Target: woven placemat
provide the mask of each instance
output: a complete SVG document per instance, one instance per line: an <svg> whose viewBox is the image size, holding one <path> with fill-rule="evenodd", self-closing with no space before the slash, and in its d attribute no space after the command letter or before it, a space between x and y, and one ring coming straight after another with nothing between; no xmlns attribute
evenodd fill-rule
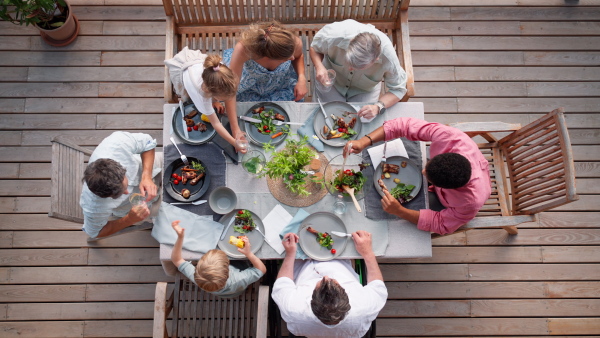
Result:
<svg viewBox="0 0 600 338"><path fill-rule="evenodd" d="M282 178L271 179L267 175L267 185L272 195L280 202L289 206L296 207L304 207L312 205L318 202L328 193L325 187L321 187L321 185L313 183L310 179L310 177L306 177L305 180L307 183L307 189L311 194L307 196L302 196L292 193L286 188ZM327 159L322 153L318 155L321 163L321 166L318 172L323 173L328 163Z"/></svg>

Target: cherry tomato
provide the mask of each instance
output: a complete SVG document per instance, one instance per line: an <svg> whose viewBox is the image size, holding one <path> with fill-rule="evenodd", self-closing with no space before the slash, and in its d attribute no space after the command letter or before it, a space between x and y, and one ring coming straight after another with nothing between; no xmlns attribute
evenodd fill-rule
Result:
<svg viewBox="0 0 600 338"><path fill-rule="evenodd" d="M177 179L178 177L179 176L175 173L174 172L171 176L172 178Z"/></svg>
<svg viewBox="0 0 600 338"><path fill-rule="evenodd" d="M193 130L197 131L199 129L198 125L194 125L193 128Z"/></svg>
<svg viewBox="0 0 600 338"><path fill-rule="evenodd" d="M345 128L339 127L338 130L338 132L343 132L343 129Z"/></svg>
<svg viewBox="0 0 600 338"><path fill-rule="evenodd" d="M347 169L346 171L345 169L345 174L350 174L353 172L349 169Z"/></svg>
<svg viewBox="0 0 600 338"><path fill-rule="evenodd" d="M264 125L263 128L263 130L267 130L268 128L268 126Z"/></svg>
<svg viewBox="0 0 600 338"><path fill-rule="evenodd" d="M336 254L336 249L331 249L331 253L333 254Z"/></svg>
<svg viewBox="0 0 600 338"><path fill-rule="evenodd" d="M187 131L190 132L192 131L192 127L187 127Z"/></svg>
<svg viewBox="0 0 600 338"><path fill-rule="evenodd" d="M175 179L174 181L173 179L173 183L176 185L180 184L179 183L179 180Z"/></svg>
<svg viewBox="0 0 600 338"><path fill-rule="evenodd" d="M271 133L271 131L267 129L266 132L267 133Z"/></svg>
<svg viewBox="0 0 600 338"><path fill-rule="evenodd" d="M247 230L249 227L246 225L245 224L242 228L245 230Z"/></svg>
<svg viewBox="0 0 600 338"><path fill-rule="evenodd" d="M238 213L239 215L240 213L240 215L244 213L243 210L239 210Z"/></svg>

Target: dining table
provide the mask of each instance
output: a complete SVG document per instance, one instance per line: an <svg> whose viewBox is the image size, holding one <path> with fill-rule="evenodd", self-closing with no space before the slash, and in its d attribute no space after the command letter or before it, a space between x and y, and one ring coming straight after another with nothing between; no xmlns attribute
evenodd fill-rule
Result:
<svg viewBox="0 0 600 338"><path fill-rule="evenodd" d="M373 248L379 260L432 257L431 233L417 229L416 225L406 220L396 217L369 218L365 209L367 196L358 202L363 212L358 212L352 203L346 203L346 212L338 216L344 223L349 234L361 229L371 233ZM237 197L236 209L248 209L263 219L279 204L292 216L302 209L310 214L318 212L333 212L333 207L337 197L329 193L312 205L301 208L287 205L277 200L271 192L267 183L267 178L249 174L242 166L241 161L242 154L238 154L238 163L227 156L223 155L225 163L224 185L234 190ZM422 102L398 102L368 123L363 123L357 139L383 125L384 121L402 117L424 118L424 106ZM305 102L275 102L285 110L291 122L304 122L320 113L319 103ZM165 147L171 144L171 137L179 144L183 143L174 130L173 115L179 106L175 104L165 104L163 112L163 143ZM171 261L172 245L160 244L160 261L167 275L174 275L178 270ZM261 260L283 259L285 253L279 253L265 241L256 254ZM360 258L351 238L337 259L353 259ZM424 166L426 159L426 143L410 140L416 145L412 153L416 153L420 168ZM419 193L422 197L416 209L424 209L429 207L427 199L427 182L423 179ZM343 148L324 145L323 155L329 160L342 152ZM257 102L238 102L236 108L238 116L246 114ZM183 249L182 258L189 261L198 261L204 253ZM288 137L298 139L298 125L292 125ZM259 150L269 157L266 151L259 146L251 143L248 150ZM379 199L372 196L371 205L379 205ZM285 145L285 141L275 147L274 151L281 150ZM357 109L366 103L350 103ZM184 155L202 157L192 152ZM245 124L239 120L242 131ZM208 193L201 199L208 199ZM219 215L212 214L216 220ZM170 163L164 163L164 169ZM210 217L212 213L208 212L206 216ZM364 150L365 156L368 150Z"/></svg>

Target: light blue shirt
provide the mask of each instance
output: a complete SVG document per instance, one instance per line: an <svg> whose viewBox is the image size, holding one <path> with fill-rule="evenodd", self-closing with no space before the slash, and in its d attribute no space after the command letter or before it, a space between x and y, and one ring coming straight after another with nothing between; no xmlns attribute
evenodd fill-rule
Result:
<svg viewBox="0 0 600 338"><path fill-rule="evenodd" d="M259 280L263 274L260 270L254 267L250 267L241 271L237 268L229 265L229 276L225 286L220 290L212 292L210 293L220 297L227 298L235 297L239 295L251 284ZM186 277L195 283L194 276L196 269L194 265L188 261L184 261L178 268Z"/></svg>
<svg viewBox="0 0 600 338"><path fill-rule="evenodd" d="M130 193L139 192L139 185L142 173L142 166L141 153L151 150L156 148L157 142L150 135L141 133L132 133L117 131L106 138L101 142L90 157L89 164L98 159L105 158L113 159L120 164L126 169L126 176L128 180L128 190ZM86 183L84 181L80 201L80 205L83 210L84 220L83 230L91 237L95 238L111 218L120 218L125 216L132 207L128 200L129 195L124 194L118 198L101 198L90 191ZM161 168L153 168L152 177L156 176L161 170Z"/></svg>
<svg viewBox="0 0 600 338"><path fill-rule="evenodd" d="M324 55L323 64L327 69L332 69L336 71L335 87L339 93L348 98L359 94L370 93L383 80L389 92L401 99L407 91L406 86L407 77L399 62L398 56L391 41L388 36L370 24L363 24L353 20L349 19L339 22L335 22L324 26L314 37L311 46L316 52ZM351 40L359 34L364 32L372 33L379 37L381 44L381 54L376 62L371 66L361 70L357 69L350 71L345 61L346 51Z"/></svg>

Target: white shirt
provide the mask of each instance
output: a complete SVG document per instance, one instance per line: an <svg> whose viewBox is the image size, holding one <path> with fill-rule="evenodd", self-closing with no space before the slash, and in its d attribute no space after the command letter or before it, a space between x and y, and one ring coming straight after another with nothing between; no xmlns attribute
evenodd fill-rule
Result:
<svg viewBox="0 0 600 338"><path fill-rule="evenodd" d="M139 185L142 173L142 162L140 154L155 148L157 143L150 135L141 133L132 133L117 131L106 138L101 142L90 157L89 164L98 159L105 158L113 159L120 164L126 169L126 176L128 180L128 190L130 193L139 192ZM128 200L129 194L124 194L117 198L101 198L90 191L86 183L84 181L80 201L80 205L83 210L84 218L83 230L94 239L110 219L111 217L120 218L125 216L132 207ZM152 177L156 176L161 170L161 168L153 168Z"/></svg>
<svg viewBox="0 0 600 338"><path fill-rule="evenodd" d="M201 64L194 64L183 71L183 81L184 87L190 97L198 110L205 115L212 115L214 111L212 104L212 97L204 96L206 95L203 91L201 87L203 83L202 74L204 70L204 66Z"/></svg>
<svg viewBox="0 0 600 338"><path fill-rule="evenodd" d="M368 330L371 324L385 304L388 294L384 282L380 280L373 281L364 287L359 283L357 274L353 270L349 260L335 260L323 262L308 260L301 262L297 260L294 269L295 282L286 277L277 279L272 289L272 297L280 309L281 315L287 324L289 331L296 335L302 335L310 337L362 337ZM335 325L324 325L313 313L310 305L312 294L317 283L323 276L327 276L337 281L344 289L348 296L351 308L345 318L339 323Z"/></svg>

